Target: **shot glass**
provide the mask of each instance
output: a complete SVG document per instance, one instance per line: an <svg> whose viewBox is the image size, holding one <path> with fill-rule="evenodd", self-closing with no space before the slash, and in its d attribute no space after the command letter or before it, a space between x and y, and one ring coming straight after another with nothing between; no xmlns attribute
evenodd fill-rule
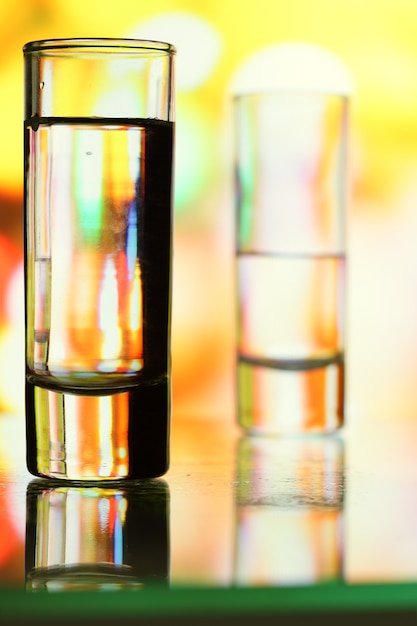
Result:
<svg viewBox="0 0 417 626"><path fill-rule="evenodd" d="M86 481L149 478L164 474L169 464L170 402L170 371L173 137L174 129L174 47L167 43L136 40L96 39L69 39L31 42L24 46L25 87L24 159L25 181L25 276L27 468L34 476Z"/></svg>
<svg viewBox="0 0 417 626"><path fill-rule="evenodd" d="M346 260L345 237L347 172L346 163L348 112L348 96L341 94L281 90L268 93L247 93L234 96L235 148L237 342L237 406L239 423L250 434L276 434L336 431L344 423L345 340L345 282Z"/></svg>

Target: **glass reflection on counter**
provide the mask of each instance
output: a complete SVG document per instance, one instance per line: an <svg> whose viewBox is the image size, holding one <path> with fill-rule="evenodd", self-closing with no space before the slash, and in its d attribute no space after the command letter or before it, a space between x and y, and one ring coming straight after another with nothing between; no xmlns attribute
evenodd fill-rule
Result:
<svg viewBox="0 0 417 626"><path fill-rule="evenodd" d="M127 487L63 486L35 480L28 485L25 567L27 591L33 592L115 590L140 590L151 584L168 585L170 572L169 503L169 487L163 480L153 480Z"/></svg>
<svg viewBox="0 0 417 626"><path fill-rule="evenodd" d="M245 437L240 440L238 446L235 558L235 581L236 585L267 586L306 585L329 583L340 580L343 576L343 510L344 488L344 446L340 439L327 436L278 438L270 437Z"/></svg>

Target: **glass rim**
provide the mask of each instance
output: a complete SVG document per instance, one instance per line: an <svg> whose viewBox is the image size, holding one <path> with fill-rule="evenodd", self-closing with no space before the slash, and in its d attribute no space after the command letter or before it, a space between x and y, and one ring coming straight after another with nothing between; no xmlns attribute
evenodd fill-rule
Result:
<svg viewBox="0 0 417 626"><path fill-rule="evenodd" d="M42 53L43 51L70 52L75 50L86 51L104 52L120 53L145 52L156 52L170 54L176 54L176 47L172 44L155 40L127 38L65 38L61 39L53 39L37 40L26 43L23 47L23 53L27 54Z"/></svg>

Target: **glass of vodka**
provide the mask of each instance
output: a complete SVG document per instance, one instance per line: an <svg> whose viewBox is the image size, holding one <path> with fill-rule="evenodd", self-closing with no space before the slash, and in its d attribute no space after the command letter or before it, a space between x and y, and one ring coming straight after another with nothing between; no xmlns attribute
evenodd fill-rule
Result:
<svg viewBox="0 0 417 626"><path fill-rule="evenodd" d="M133 479L160 476L169 468L170 402L170 365L173 137L174 133L174 46L156 41L104 39L63 39L31 42L24 46L25 80L24 164L25 182L26 401L28 471L37 476L84 481Z"/></svg>
<svg viewBox="0 0 417 626"><path fill-rule="evenodd" d="M239 94L234 97L235 153L237 344L237 405L239 423L249 434L331 432L342 426L344 419L345 341L345 285L346 263L345 235L346 195L346 148L348 97L342 94L282 90Z"/></svg>

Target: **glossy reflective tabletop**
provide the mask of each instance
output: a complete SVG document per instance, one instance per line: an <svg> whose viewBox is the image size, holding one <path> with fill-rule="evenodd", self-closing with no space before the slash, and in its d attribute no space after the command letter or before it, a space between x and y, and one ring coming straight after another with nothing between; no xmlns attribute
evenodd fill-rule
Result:
<svg viewBox="0 0 417 626"><path fill-rule="evenodd" d="M230 420L173 420L171 469L163 479L98 487L84 487L33 479L25 469L25 441L23 417L2 415L0 421L0 623L81 623L219 624L328 623L367 622L373 616L380 624L417 622L417 420L394 420L376 424L356 423L336 437L244 438Z"/></svg>

